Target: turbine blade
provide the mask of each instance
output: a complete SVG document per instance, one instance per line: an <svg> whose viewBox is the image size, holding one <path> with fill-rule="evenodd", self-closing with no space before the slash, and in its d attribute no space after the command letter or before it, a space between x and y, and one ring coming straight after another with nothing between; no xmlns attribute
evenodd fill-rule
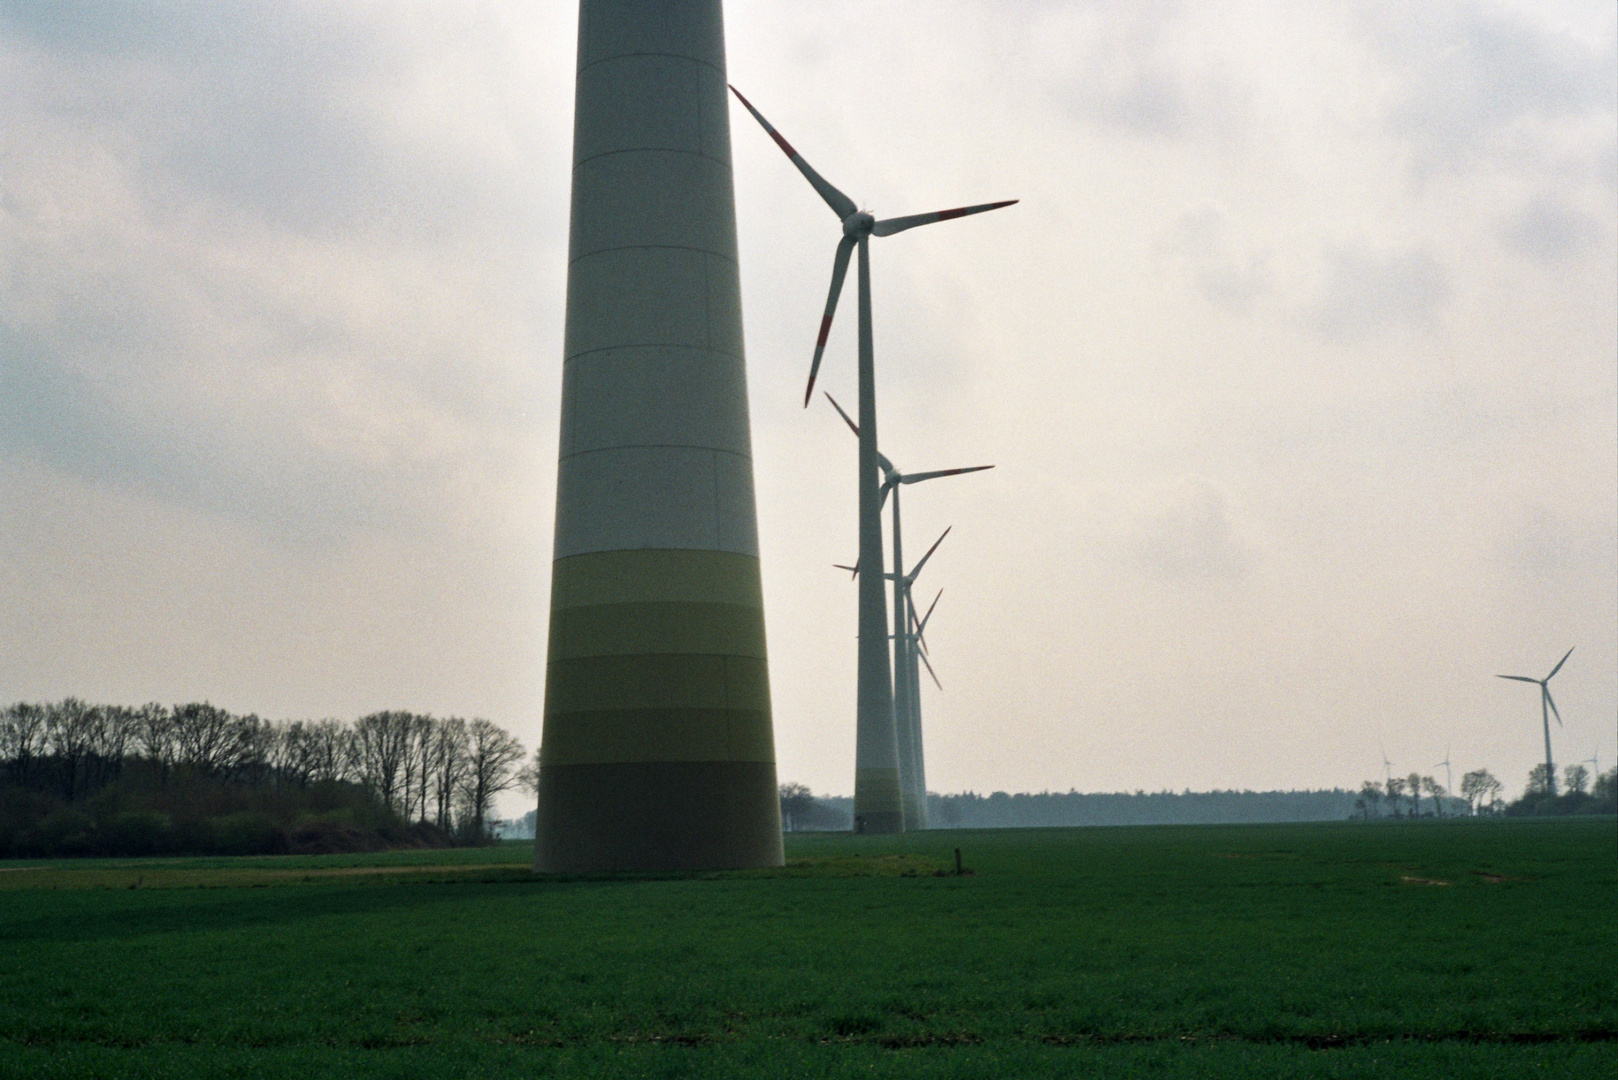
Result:
<svg viewBox="0 0 1618 1080"><path fill-rule="evenodd" d="M885 481L881 487L881 500L879 504L879 510L884 508L893 489L894 485Z"/></svg>
<svg viewBox="0 0 1618 1080"><path fill-rule="evenodd" d="M924 651L920 651L916 654L928 671L930 676L939 690L943 690L941 683L931 666L926 654Z"/></svg>
<svg viewBox="0 0 1618 1080"><path fill-rule="evenodd" d="M908 576L912 582L918 576L925 564L953 527L947 527L922 558L913 567Z"/></svg>
<svg viewBox="0 0 1618 1080"><path fill-rule="evenodd" d="M941 588L935 596L934 600L927 610L925 614L920 620L918 626L918 634L924 631L925 626L930 618L940 599L943 589Z"/></svg>
<svg viewBox="0 0 1618 1080"><path fill-rule="evenodd" d="M1546 676L1547 683L1563 666L1573 650L1571 647L1558 663L1549 675Z"/></svg>
<svg viewBox="0 0 1618 1080"><path fill-rule="evenodd" d="M839 242L835 257L832 281L814 354L803 406L808 406L821 362L834 314L847 271L851 253L856 243L853 238L846 236Z"/></svg>
<svg viewBox="0 0 1618 1080"><path fill-rule="evenodd" d="M1514 681L1520 681L1540 685L1542 680L1526 677L1503 675L1497 677Z"/></svg>
<svg viewBox="0 0 1618 1080"><path fill-rule="evenodd" d="M730 89L767 132L841 220L856 212L857 208L853 201L818 174L806 161L732 84Z"/></svg>
<svg viewBox="0 0 1618 1080"><path fill-rule="evenodd" d="M849 416L828 392L823 391L824 395L855 435L859 436L859 430L858 426Z"/></svg>
<svg viewBox="0 0 1618 1080"><path fill-rule="evenodd" d="M985 212L1012 205L1021 200L1009 200L888 219L876 222L872 230L872 234L879 237L892 235L919 226Z"/></svg>
<svg viewBox="0 0 1618 1080"><path fill-rule="evenodd" d="M936 478L975 472L995 468L992 465L940 470L904 475L900 482L906 484L910 484Z"/></svg>
<svg viewBox="0 0 1618 1080"><path fill-rule="evenodd" d="M851 566L840 564L833 564L834 568L851 571L851 579L858 576L859 571L858 562L855 565Z"/></svg>
<svg viewBox="0 0 1618 1080"><path fill-rule="evenodd" d="M837 243L837 256L832 262L832 289L825 299L825 315L820 317L820 337L815 338L814 349L814 360L809 366L809 384L804 391L804 408L809 408L809 398L814 397L814 379L820 372L820 358L825 355L825 338L832 333L832 316L837 313L837 299L843 292L843 281L848 273L848 256L854 248L853 236L844 236ZM857 428L854 434L860 434Z"/></svg>
<svg viewBox="0 0 1618 1080"><path fill-rule="evenodd" d="M1546 701L1549 705L1552 713L1558 721L1559 726L1565 726L1560 716L1553 698L1548 689L1548 685L1541 688Z"/></svg>

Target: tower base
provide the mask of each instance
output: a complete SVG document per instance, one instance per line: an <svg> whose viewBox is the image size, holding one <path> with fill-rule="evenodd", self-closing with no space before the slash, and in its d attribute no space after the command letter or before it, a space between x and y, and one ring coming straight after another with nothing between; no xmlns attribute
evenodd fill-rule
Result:
<svg viewBox="0 0 1618 1080"><path fill-rule="evenodd" d="M537 872L578 873L752 868L784 865L776 772L773 762L685 761L541 766L534 865Z"/></svg>

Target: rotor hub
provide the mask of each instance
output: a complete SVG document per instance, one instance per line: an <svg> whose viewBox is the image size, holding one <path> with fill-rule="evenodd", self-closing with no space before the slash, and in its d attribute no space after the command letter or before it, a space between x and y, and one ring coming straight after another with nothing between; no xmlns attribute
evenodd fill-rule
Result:
<svg viewBox="0 0 1618 1080"><path fill-rule="evenodd" d="M866 211L858 211L843 218L843 230L846 236L857 239L869 236L874 228L875 222L873 215Z"/></svg>

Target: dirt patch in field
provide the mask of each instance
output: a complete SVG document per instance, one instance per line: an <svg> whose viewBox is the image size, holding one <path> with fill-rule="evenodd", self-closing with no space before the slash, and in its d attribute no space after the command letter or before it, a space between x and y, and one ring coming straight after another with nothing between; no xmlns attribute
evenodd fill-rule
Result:
<svg viewBox="0 0 1618 1080"><path fill-rule="evenodd" d="M1410 875L1402 875L1400 881L1404 884L1447 887L1452 885L1452 882L1443 880Z"/></svg>

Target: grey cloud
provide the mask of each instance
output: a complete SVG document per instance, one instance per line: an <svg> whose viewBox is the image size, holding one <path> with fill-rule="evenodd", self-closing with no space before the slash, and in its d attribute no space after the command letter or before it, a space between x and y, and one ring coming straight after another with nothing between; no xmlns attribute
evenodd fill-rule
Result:
<svg viewBox="0 0 1618 1080"><path fill-rule="evenodd" d="M1240 123L1243 95L1233 81L1218 70L1190 63L1185 55L1178 55L1170 39L1177 28L1178 4L1155 4L1132 7L1097 3L1079 8L1095 22L1077 29L1051 30L1054 35L1085 57L1081 63L1063 63L1064 79L1053 91L1071 113L1101 127L1140 137L1179 140L1197 137L1227 138Z"/></svg>
<svg viewBox="0 0 1618 1080"><path fill-rule="evenodd" d="M1449 295L1448 275L1432 254L1420 250L1380 259L1355 249L1331 251L1327 256L1328 270L1324 293L1315 308L1312 321L1322 334L1332 340L1353 341L1394 326L1430 326Z"/></svg>
<svg viewBox="0 0 1618 1080"><path fill-rule="evenodd" d="M1400 102L1388 115L1389 132L1413 145L1423 168L1464 168L1484 156L1521 156L1510 141L1522 135L1513 128L1521 120L1553 121L1611 112L1616 83L1612 50L1595 50L1566 34L1558 34L1491 11L1475 1L1402 5L1373 4L1365 6L1364 26L1395 74Z"/></svg>
<svg viewBox="0 0 1618 1080"><path fill-rule="evenodd" d="M1130 545L1138 562L1154 576L1169 580L1238 578L1247 573L1254 559L1251 547L1238 536L1232 524L1222 492L1210 482L1198 477L1185 477L1150 494L1136 522Z"/></svg>
<svg viewBox="0 0 1618 1080"><path fill-rule="evenodd" d="M1594 217L1574 209L1551 197L1540 197L1503 222L1500 231L1500 240L1509 250L1545 262L1554 262L1593 246L1601 238L1602 226Z"/></svg>
<svg viewBox="0 0 1618 1080"><path fill-rule="evenodd" d="M483 114L439 122L443 100L425 102L426 122L411 111L411 91L450 46L386 9L129 4L0 7L0 284L0 454L84 478L137 487L170 503L246 517L275 532L323 535L376 526L406 530L522 456L539 373L530 361L541 313L533 298L535 253L561 245L563 225L540 225L539 208L566 204L535 192L565 184L565 145L549 154L521 147L531 120L506 121L496 99ZM514 165L551 160L559 167L548 179Z"/></svg>
<svg viewBox="0 0 1618 1080"><path fill-rule="evenodd" d="M141 411L118 386L110 393L93 379L53 362L51 347L0 326L0 457L38 461L56 471L91 481L132 485L177 505L252 519L283 535L321 538L384 523L408 523L411 516L399 498L396 477L379 468L360 468L351 460L319 453L269 416L232 423L212 410Z"/></svg>
<svg viewBox="0 0 1618 1080"><path fill-rule="evenodd" d="M488 171L466 145L443 148L401 130L390 111L423 62L421 20L399 20L390 9L241 4L215 6L131 2L116 4L11 4L0 8L0 39L37 59L31 96L63 122L98 130L108 148L139 148L123 155L153 205L179 207L204 199L299 231L321 234L367 226L396 234L426 228L438 234L497 216L524 234L534 230L531 193L514 173Z"/></svg>
<svg viewBox="0 0 1618 1080"><path fill-rule="evenodd" d="M1182 216L1157 245L1159 252L1183 261L1199 294L1212 305L1235 314L1244 314L1250 310L1257 297L1270 290L1271 280L1263 256L1251 253L1240 255L1234 251L1228 223L1224 214L1210 206L1196 212Z"/></svg>
<svg viewBox="0 0 1618 1080"><path fill-rule="evenodd" d="M1513 533L1507 538L1503 552L1505 563L1518 574L1541 585L1571 581L1583 583L1610 580L1618 571L1618 525L1610 519L1578 519L1544 506L1533 506L1522 514Z"/></svg>

